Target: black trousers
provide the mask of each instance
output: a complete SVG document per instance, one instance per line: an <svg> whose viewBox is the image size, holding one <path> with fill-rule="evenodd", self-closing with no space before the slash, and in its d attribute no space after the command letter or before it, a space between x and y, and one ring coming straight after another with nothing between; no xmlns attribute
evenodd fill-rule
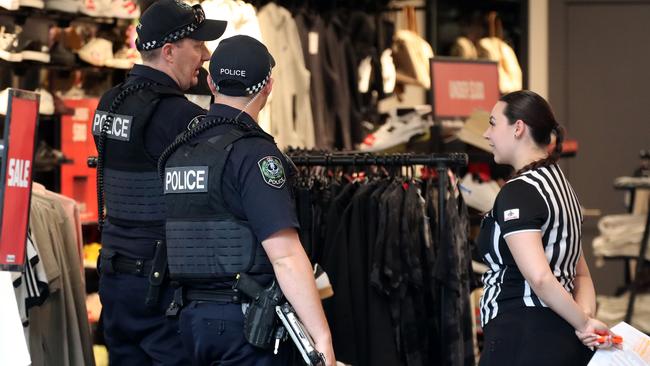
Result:
<svg viewBox="0 0 650 366"><path fill-rule="evenodd" d="M480 360L479 366L500 366L505 365L520 366L576 366L587 365L594 353L581 343L575 334L573 327L549 308L527 307L508 311L498 315L487 324L484 329L484 344Z"/></svg>

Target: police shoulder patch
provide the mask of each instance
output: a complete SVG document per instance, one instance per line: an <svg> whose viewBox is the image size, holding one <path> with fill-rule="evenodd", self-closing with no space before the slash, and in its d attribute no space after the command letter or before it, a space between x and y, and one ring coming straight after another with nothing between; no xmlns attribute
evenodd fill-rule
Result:
<svg viewBox="0 0 650 366"><path fill-rule="evenodd" d="M272 156L266 156L258 161L258 165L263 179L267 184L275 188L282 188L286 181L286 177L283 166L279 158Z"/></svg>

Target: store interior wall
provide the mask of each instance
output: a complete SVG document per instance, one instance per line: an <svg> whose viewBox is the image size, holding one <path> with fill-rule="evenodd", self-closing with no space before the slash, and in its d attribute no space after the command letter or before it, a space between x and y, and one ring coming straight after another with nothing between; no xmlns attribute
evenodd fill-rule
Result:
<svg viewBox="0 0 650 366"><path fill-rule="evenodd" d="M567 127L569 136L579 141L578 155L564 162L565 171L584 207L599 210L604 214L625 213L624 193L613 189L613 181L616 177L630 175L639 164L639 150L650 148L650 104L647 99L650 83L650 54L648 24L650 17L650 1L553 0L549 4L549 66L548 71L549 97L559 121ZM592 239L598 234L597 225L599 217L587 216L583 228L583 244L598 294L613 294L624 282L624 266L622 260L607 260L603 267L598 268L591 253Z"/></svg>
<svg viewBox="0 0 650 366"><path fill-rule="evenodd" d="M529 41L528 73L528 89L534 91L545 98L548 98L548 31L548 0L537 0L529 2L528 14L529 22L528 43Z"/></svg>

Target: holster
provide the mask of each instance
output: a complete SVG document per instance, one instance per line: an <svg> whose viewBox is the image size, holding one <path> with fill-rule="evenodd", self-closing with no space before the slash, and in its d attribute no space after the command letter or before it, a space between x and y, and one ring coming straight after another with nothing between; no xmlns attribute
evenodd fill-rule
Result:
<svg viewBox="0 0 650 366"><path fill-rule="evenodd" d="M145 302L146 306L157 306L160 296L161 288L168 274L167 255L165 242L161 240L157 240L151 271L149 275L149 286Z"/></svg>
<svg viewBox="0 0 650 366"><path fill-rule="evenodd" d="M239 274L233 289L239 290L251 299L250 305L246 311L244 321L244 334L247 341L253 346L264 349L272 349L274 344L275 334L278 323L275 308L284 297L275 279L267 288L263 288L252 278L244 274Z"/></svg>

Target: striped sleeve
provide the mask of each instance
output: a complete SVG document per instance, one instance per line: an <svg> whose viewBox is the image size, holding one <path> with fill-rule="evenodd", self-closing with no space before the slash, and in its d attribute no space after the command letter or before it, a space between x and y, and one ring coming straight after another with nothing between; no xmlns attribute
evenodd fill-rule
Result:
<svg viewBox="0 0 650 366"><path fill-rule="evenodd" d="M541 194L535 186L522 180L514 180L509 182L503 187L498 196L495 203L495 217L500 228L504 238L515 233L529 231L540 231L547 219L549 214L548 206Z"/></svg>

